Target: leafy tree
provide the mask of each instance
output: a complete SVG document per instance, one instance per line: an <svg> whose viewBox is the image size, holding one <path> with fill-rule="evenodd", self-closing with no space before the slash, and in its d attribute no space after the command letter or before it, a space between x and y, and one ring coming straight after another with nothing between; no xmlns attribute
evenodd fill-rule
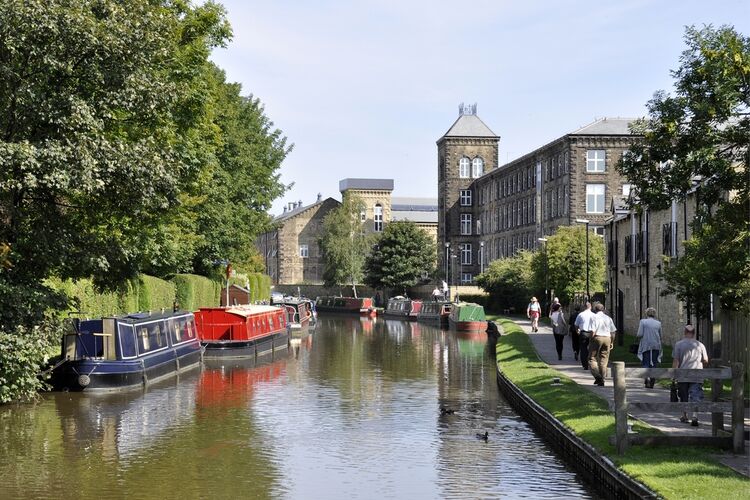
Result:
<svg viewBox="0 0 750 500"><path fill-rule="evenodd" d="M423 276L431 274L435 268L436 252L435 244L428 234L411 221L395 221L387 224L382 234L365 263L365 283L377 289L388 288L405 291L420 282Z"/></svg>
<svg viewBox="0 0 750 500"><path fill-rule="evenodd" d="M514 308L519 311L524 310L530 298L534 293L534 273L532 267L533 252L522 250L511 257L494 260L489 264L484 272L476 277L477 284L490 294L489 304L492 309L501 310L508 308Z"/></svg>
<svg viewBox="0 0 750 500"><path fill-rule="evenodd" d="M0 142L0 243L10 248L6 266L0 272L0 328L17 324L31 325L42 320L46 307L63 301L42 284L43 279L54 274L63 278L93 276L98 283L117 284L136 274L146 261L158 266L166 244L175 234L168 229L180 200L180 186L201 171L207 160L199 131L204 131L206 95L202 76L210 49L225 42L230 33L221 7L209 1L198 8L181 1L109 0L71 2L60 0L0 1Z"/></svg>
<svg viewBox="0 0 750 500"><path fill-rule="evenodd" d="M323 220L322 234L319 240L319 244L324 258L324 279L326 286L342 285L351 284L354 296L357 297L356 284L361 283L364 276L364 268L365 260L371 245L371 238L367 234L364 223L360 220L360 213L364 208L364 204L360 198L346 194L340 206L330 211Z"/></svg>
<svg viewBox="0 0 750 500"><path fill-rule="evenodd" d="M685 255L669 265L663 273L668 285L666 291L694 304L700 312L705 312L709 294L720 296L724 307L750 311L750 177L748 171L750 135L750 39L729 27L716 28L709 26L701 29L687 28L685 38L687 48L681 55L679 68L672 73L675 80L674 96L659 90L647 104L649 116L633 125L633 132L644 137L632 145L630 153L625 155L618 168L633 184L638 194L638 208L665 209L675 200L683 200L694 187L698 186L696 195L700 201L691 239L685 244Z"/></svg>
<svg viewBox="0 0 750 500"><path fill-rule="evenodd" d="M586 230L584 226L563 226L558 228L555 234L548 237L543 247L534 254L532 261L535 289L540 290L548 289L553 290L556 296L565 304L571 301L577 292L586 291ZM605 247L603 239L590 231L589 238L589 286L591 293L602 290L605 279Z"/></svg>

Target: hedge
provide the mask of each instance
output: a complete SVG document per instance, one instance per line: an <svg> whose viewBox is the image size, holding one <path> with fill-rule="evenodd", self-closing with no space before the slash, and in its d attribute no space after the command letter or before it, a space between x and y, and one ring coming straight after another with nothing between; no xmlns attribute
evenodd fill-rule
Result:
<svg viewBox="0 0 750 500"><path fill-rule="evenodd" d="M174 304L176 293L176 286L172 283L152 276L144 275L139 275L138 304L138 310L145 311L156 311L162 309L171 310Z"/></svg>
<svg viewBox="0 0 750 500"><path fill-rule="evenodd" d="M176 299L182 309L190 311L194 311L202 307L206 307L219 306L222 284L206 277L192 274L177 274L170 281L176 286Z"/></svg>

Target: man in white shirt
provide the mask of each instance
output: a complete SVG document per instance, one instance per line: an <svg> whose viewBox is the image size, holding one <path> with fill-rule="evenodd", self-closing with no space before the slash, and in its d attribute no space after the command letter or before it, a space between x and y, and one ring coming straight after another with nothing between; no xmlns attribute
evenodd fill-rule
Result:
<svg viewBox="0 0 750 500"><path fill-rule="evenodd" d="M604 313L604 305L598 302L594 305L595 317L593 334L589 344L589 362L590 370L595 379L594 385L604 386L604 380L606 377L606 372L610 350L613 348L616 328L611 318Z"/></svg>
<svg viewBox="0 0 750 500"><path fill-rule="evenodd" d="M591 311L592 306L590 302L586 302L584 310L578 314L575 321L575 325L578 329L579 337L579 353L582 366L584 370L589 370L589 354L588 350L591 337L593 333L595 320L595 314Z"/></svg>
<svg viewBox="0 0 750 500"><path fill-rule="evenodd" d="M695 328L691 325L684 326L684 338L676 343L673 349L673 368L696 369L703 369L708 363L708 359L707 352L704 345L695 338ZM678 379L678 394L681 402L699 402L703 401L703 393L702 382L697 382L693 380L684 380ZM693 412L691 425L696 427L699 425L696 412ZM684 423L688 421L687 413L684 413L680 420Z"/></svg>

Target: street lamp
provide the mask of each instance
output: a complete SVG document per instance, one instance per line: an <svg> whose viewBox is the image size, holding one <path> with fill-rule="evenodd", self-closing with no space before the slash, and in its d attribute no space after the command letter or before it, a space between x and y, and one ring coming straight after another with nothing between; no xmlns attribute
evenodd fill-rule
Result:
<svg viewBox="0 0 750 500"><path fill-rule="evenodd" d="M480 245L480 274L483 273L484 263L484 250L485 242L481 240Z"/></svg>
<svg viewBox="0 0 750 500"><path fill-rule="evenodd" d="M586 232L586 302L590 301L589 276L589 228L590 220L586 219L580 219L576 218L575 222L581 224L585 224Z"/></svg>
<svg viewBox="0 0 750 500"><path fill-rule="evenodd" d="M451 246L450 242L446 241L444 245L445 245L445 252L444 256L445 264L445 282L449 284L450 284L449 268L449 264L450 246ZM448 297L450 297L450 288L449 290Z"/></svg>
<svg viewBox="0 0 750 500"><path fill-rule="evenodd" d="M456 268L455 264L455 260L457 256L454 252L451 255L452 262L451 263L451 270L452 278L449 284L452 289L455 281L455 268ZM455 297L455 292L454 294L454 299Z"/></svg>
<svg viewBox="0 0 750 500"><path fill-rule="evenodd" d="M547 250L546 246L547 238L542 237L537 240L542 243L545 243L544 248L544 267L545 273L544 271L545 279L545 302L544 306L546 311L548 300L548 259Z"/></svg>

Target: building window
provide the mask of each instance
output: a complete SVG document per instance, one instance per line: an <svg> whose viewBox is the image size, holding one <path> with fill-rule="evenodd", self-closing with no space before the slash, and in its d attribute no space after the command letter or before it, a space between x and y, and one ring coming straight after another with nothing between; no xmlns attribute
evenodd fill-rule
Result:
<svg viewBox="0 0 750 500"><path fill-rule="evenodd" d="M624 197L628 197L630 194L631 188L631 184L623 184L622 187L622 194Z"/></svg>
<svg viewBox="0 0 750 500"><path fill-rule="evenodd" d="M470 159L464 157L460 159L459 166L459 178L470 178Z"/></svg>
<svg viewBox="0 0 750 500"><path fill-rule="evenodd" d="M461 273L461 283L464 284L471 283L473 279L472 273Z"/></svg>
<svg viewBox="0 0 750 500"><path fill-rule="evenodd" d="M587 162L586 164L587 172L605 172L605 158L606 154L605 150L587 150Z"/></svg>
<svg viewBox="0 0 750 500"><path fill-rule="evenodd" d="M586 213L604 213L605 195L605 184L586 184Z"/></svg>
<svg viewBox="0 0 750 500"><path fill-rule="evenodd" d="M383 232L383 210L381 204L376 204L374 208L374 232Z"/></svg>
<svg viewBox="0 0 750 500"><path fill-rule="evenodd" d="M461 246L461 265L472 265L472 245L467 243Z"/></svg>
<svg viewBox="0 0 750 500"><path fill-rule="evenodd" d="M472 226L472 214L461 214L460 223L461 221L460 228L460 235L470 235Z"/></svg>
<svg viewBox="0 0 750 500"><path fill-rule="evenodd" d="M460 206L471 206L472 204L472 194L471 190L460 190Z"/></svg>
<svg viewBox="0 0 750 500"><path fill-rule="evenodd" d="M363 208L360 212L360 220L361 222L365 222L366 220L366 210L364 209Z"/></svg>
<svg viewBox="0 0 750 500"><path fill-rule="evenodd" d="M309 256L309 250L308 245L304 244L299 246L299 254L301 258L308 258Z"/></svg>
<svg viewBox="0 0 750 500"><path fill-rule="evenodd" d="M484 161L478 157L473 159L472 164L472 176L475 178L482 176L484 172Z"/></svg>

